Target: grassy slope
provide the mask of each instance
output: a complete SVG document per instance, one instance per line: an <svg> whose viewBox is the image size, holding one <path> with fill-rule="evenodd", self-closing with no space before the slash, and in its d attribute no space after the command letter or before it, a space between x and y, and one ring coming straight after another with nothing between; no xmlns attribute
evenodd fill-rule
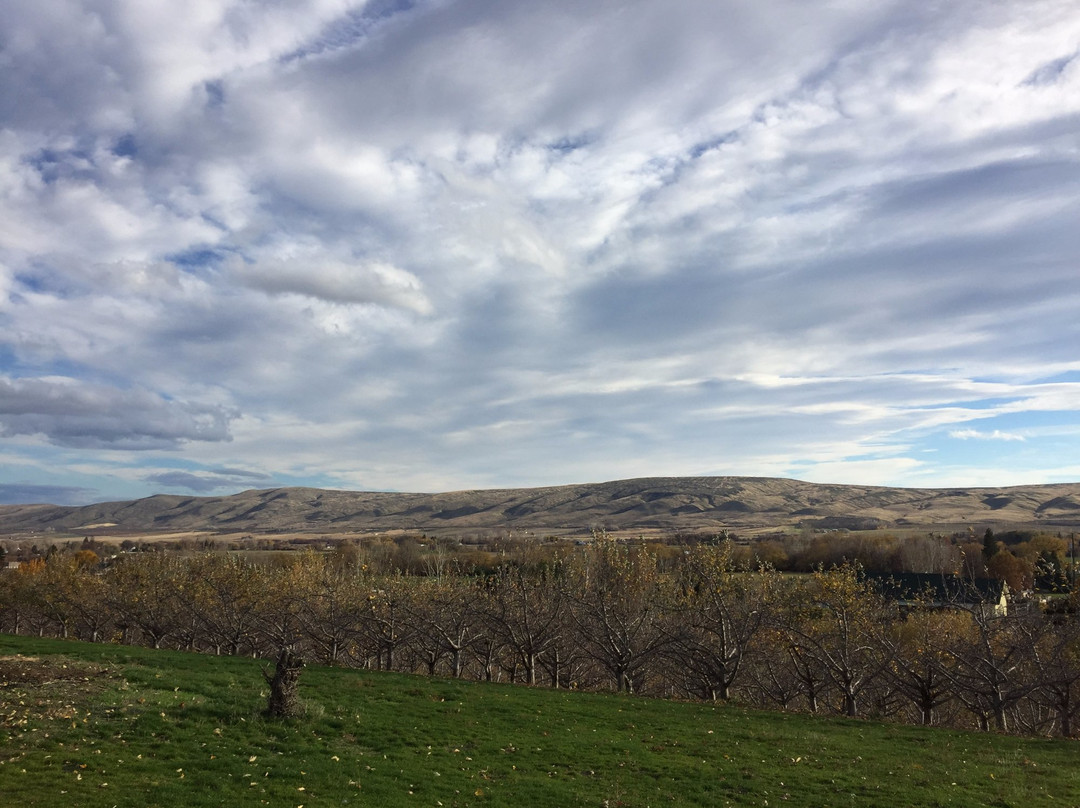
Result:
<svg viewBox="0 0 1080 808"><path fill-rule="evenodd" d="M74 678L43 684L0 685L0 804L24 806L207 806L211 805L336 806L656 806L663 805L944 806L1080 806L1080 747L1074 742L1035 740L747 711L737 708L318 668L306 669L300 681L309 716L291 723L263 719L264 687L257 661L0 635L0 656L35 655L58 676L74 671Z"/></svg>

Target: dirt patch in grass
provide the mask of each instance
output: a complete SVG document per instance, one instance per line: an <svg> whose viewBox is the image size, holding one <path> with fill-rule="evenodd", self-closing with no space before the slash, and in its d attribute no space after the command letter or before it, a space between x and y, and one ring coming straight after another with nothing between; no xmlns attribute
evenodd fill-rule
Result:
<svg viewBox="0 0 1080 808"><path fill-rule="evenodd" d="M85 703L86 697L104 689L109 682L120 678L118 674L103 666L57 657L42 658L31 656L0 656L0 728L24 727L33 720L70 719L77 714L76 704Z"/></svg>
<svg viewBox="0 0 1080 808"><path fill-rule="evenodd" d="M55 657L44 659L32 656L14 655L12 656L0 656L0 688L35 686L46 686L52 683L73 682L90 682L98 676L109 674L107 669L87 663Z"/></svg>

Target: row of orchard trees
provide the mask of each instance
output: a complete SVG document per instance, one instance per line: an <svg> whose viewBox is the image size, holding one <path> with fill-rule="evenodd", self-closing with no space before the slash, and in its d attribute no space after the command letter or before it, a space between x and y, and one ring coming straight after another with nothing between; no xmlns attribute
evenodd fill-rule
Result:
<svg viewBox="0 0 1080 808"><path fill-rule="evenodd" d="M1007 616L956 609L913 609L902 615L863 580L854 566L789 577L768 569L749 571L734 566L728 546L697 547L661 564L650 550L605 540L562 557L520 557L481 577L442 572L427 576L372 574L359 557L309 553L258 566L226 552L189 556L162 553L125 556L107 567L86 551L26 563L0 576L0 630L20 634L54 635L219 653L273 656L286 647L317 663L566 687L621 690L673 697L739 701L756 706L892 718L896 720L1038 734L1076 735L1080 717L1080 619L1073 610L1012 609Z"/></svg>

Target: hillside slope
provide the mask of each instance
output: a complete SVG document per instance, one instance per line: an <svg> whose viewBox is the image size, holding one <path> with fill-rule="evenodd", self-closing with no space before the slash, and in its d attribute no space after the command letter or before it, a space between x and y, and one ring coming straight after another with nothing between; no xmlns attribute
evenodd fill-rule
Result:
<svg viewBox="0 0 1080 808"><path fill-rule="evenodd" d="M940 525L1040 525L1057 531L1080 525L1080 483L1000 488L919 489L817 484L785 479L736 477L695 477L691 478L643 478L602 483L519 489L462 491L436 494L337 491L303 488L253 490L222 497L153 496L145 499L77 507L32 505L0 506L0 532L75 531L106 525L129 531L317 532L324 533L388 530L462 531L479 530L580 531L598 527L614 530L715 530L723 528L764 528L799 524L820 528L905 527Z"/></svg>

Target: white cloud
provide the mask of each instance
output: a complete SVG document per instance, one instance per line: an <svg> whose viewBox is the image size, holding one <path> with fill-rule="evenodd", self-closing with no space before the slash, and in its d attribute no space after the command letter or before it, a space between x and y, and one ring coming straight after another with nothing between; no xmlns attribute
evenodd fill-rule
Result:
<svg viewBox="0 0 1080 808"><path fill-rule="evenodd" d="M431 313L432 305L424 294L421 283L417 277L408 272L384 263L349 264L317 257L313 259L302 255L278 260L266 260L256 264L236 264L231 268L239 283L272 294L297 294L335 303L354 304L368 303L405 308L421 314Z"/></svg>
<svg viewBox="0 0 1080 808"><path fill-rule="evenodd" d="M966 429L950 430L949 436L956 439L965 440L973 439L984 440L1017 441L1024 441L1025 437L1019 434L1007 432L999 430L994 430L987 432L968 428Z"/></svg>

